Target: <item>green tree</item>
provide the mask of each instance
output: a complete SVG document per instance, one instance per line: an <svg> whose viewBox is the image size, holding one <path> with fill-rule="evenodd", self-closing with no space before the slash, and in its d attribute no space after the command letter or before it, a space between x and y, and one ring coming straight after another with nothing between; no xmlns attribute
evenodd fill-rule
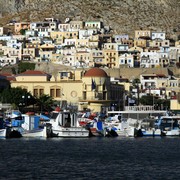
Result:
<svg viewBox="0 0 180 180"><path fill-rule="evenodd" d="M54 103L53 98L48 95L45 94L41 95L42 96L36 98L36 103L39 107L41 113L44 111L48 111L48 112L52 110L52 107Z"/></svg>
<svg viewBox="0 0 180 180"><path fill-rule="evenodd" d="M2 103L8 103L12 104L17 107L19 107L20 103L21 103L27 99L23 99L23 96L26 95L26 97L32 97L32 96L29 92L28 93L26 89L23 89L19 87L15 88L7 88L3 90L0 94L0 99ZM31 104L30 100L28 103ZM24 103L28 104L25 102L24 102Z"/></svg>
<svg viewBox="0 0 180 180"><path fill-rule="evenodd" d="M25 35L25 33L27 29L21 29L20 32L21 35Z"/></svg>
<svg viewBox="0 0 180 180"><path fill-rule="evenodd" d="M153 96L151 95L145 95L141 97L140 100L139 100L142 105L148 105L152 106L153 104Z"/></svg>
<svg viewBox="0 0 180 180"><path fill-rule="evenodd" d="M34 70L35 68L35 63L24 62L20 62L18 65L18 72L21 73L26 71L27 70Z"/></svg>
<svg viewBox="0 0 180 180"><path fill-rule="evenodd" d="M158 110L163 109L165 110L170 108L170 100L165 99L161 99L155 96L151 95L144 95L146 96L142 96L140 99L140 103L143 105L155 106L153 107Z"/></svg>

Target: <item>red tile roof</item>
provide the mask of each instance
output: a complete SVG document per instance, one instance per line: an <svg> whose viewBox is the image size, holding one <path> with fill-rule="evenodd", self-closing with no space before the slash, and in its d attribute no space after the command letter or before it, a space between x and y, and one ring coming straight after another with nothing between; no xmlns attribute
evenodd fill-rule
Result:
<svg viewBox="0 0 180 180"><path fill-rule="evenodd" d="M9 81L15 81L16 80L13 74L7 73L0 73L0 77L1 76L5 77L3 78Z"/></svg>
<svg viewBox="0 0 180 180"><path fill-rule="evenodd" d="M107 77L107 75L105 71L99 68L93 68L89 70L85 73L85 75L83 76L88 77Z"/></svg>
<svg viewBox="0 0 180 180"><path fill-rule="evenodd" d="M25 76L23 75L29 76L29 75L31 76L36 75L34 76L38 75L39 76L40 75L45 76L43 75L47 76L48 74L42 71L32 70L28 70L18 75L22 75Z"/></svg>

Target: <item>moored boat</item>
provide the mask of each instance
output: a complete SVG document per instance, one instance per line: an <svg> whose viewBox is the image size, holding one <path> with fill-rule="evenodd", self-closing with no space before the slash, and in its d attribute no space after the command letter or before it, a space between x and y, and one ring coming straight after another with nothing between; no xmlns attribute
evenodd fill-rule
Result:
<svg viewBox="0 0 180 180"><path fill-rule="evenodd" d="M77 119L76 113L71 113L67 111L65 112L52 111L52 116L49 123L52 125L52 133L57 137L89 137L89 132L85 127L79 126Z"/></svg>
<svg viewBox="0 0 180 180"><path fill-rule="evenodd" d="M157 128L161 129L162 133L162 135L167 136L180 136L180 116L167 115L165 116L160 116L157 120L155 124Z"/></svg>
<svg viewBox="0 0 180 180"><path fill-rule="evenodd" d="M0 129L0 138L6 138L6 133L7 131L5 127L4 129Z"/></svg>

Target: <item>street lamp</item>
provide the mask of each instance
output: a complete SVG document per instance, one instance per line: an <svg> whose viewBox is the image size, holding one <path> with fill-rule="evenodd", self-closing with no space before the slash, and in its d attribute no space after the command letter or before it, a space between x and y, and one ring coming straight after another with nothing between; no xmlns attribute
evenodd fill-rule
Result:
<svg viewBox="0 0 180 180"><path fill-rule="evenodd" d="M23 100L22 105L25 109L26 108L28 101L28 99L32 98L29 96L31 95L23 95L22 98Z"/></svg>

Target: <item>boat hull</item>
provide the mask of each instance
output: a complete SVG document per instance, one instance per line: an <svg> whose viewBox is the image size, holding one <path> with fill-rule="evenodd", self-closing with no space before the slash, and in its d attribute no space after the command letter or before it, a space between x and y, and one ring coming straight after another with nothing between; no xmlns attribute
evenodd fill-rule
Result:
<svg viewBox="0 0 180 180"><path fill-rule="evenodd" d="M163 135L168 136L180 136L180 130L178 128L177 130L163 131Z"/></svg>
<svg viewBox="0 0 180 180"><path fill-rule="evenodd" d="M58 127L53 129L52 130L53 134L54 134L58 137L62 137L73 138L71 137L76 138L89 137L89 131L83 128L79 127L70 127L68 128Z"/></svg>
<svg viewBox="0 0 180 180"><path fill-rule="evenodd" d="M143 137L144 136L161 136L162 134L161 130L159 129L155 129L157 130L142 130Z"/></svg>
<svg viewBox="0 0 180 180"><path fill-rule="evenodd" d="M135 128L132 127L132 128L122 130L118 130L116 131L118 135L118 136L125 137L134 137L135 135Z"/></svg>
<svg viewBox="0 0 180 180"><path fill-rule="evenodd" d="M6 138L6 129L0 129L0 138Z"/></svg>
<svg viewBox="0 0 180 180"><path fill-rule="evenodd" d="M45 126L43 129L41 129L29 130L29 131L21 129L21 131L22 137L26 137L41 138L41 137L46 138L47 136L47 131Z"/></svg>

